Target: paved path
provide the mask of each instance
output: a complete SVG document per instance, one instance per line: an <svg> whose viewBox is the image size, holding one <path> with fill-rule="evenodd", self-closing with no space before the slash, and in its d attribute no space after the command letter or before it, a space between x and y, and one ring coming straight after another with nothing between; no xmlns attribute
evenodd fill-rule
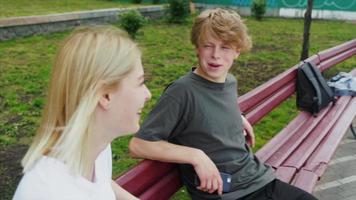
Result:
<svg viewBox="0 0 356 200"><path fill-rule="evenodd" d="M317 185L314 191L314 195L320 200L356 200L356 139L349 130L337 150L331 162L326 171ZM356 118L353 123L354 127L356 126Z"/></svg>

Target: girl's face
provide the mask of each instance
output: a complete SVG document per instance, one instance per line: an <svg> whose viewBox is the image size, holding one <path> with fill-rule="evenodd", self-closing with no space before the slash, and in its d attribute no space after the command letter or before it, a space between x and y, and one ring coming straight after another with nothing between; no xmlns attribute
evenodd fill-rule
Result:
<svg viewBox="0 0 356 200"><path fill-rule="evenodd" d="M141 115L142 110L146 101L147 101L151 98L151 94L144 82L144 73L140 58L137 60L133 70L124 78L120 81L118 89L110 93L110 103L108 111L109 117L111 120L112 127L114 128L115 137L126 135L130 133L134 133L138 131L140 126L139 123Z"/></svg>

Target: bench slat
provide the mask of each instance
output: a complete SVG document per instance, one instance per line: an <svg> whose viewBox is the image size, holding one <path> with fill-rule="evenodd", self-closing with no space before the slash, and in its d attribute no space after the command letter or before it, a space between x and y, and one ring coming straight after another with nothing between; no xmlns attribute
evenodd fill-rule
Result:
<svg viewBox="0 0 356 200"><path fill-rule="evenodd" d="M289 183L292 179L297 171L297 169L293 167L282 167L284 166L280 167L276 170L275 174L278 179L287 183Z"/></svg>
<svg viewBox="0 0 356 200"><path fill-rule="evenodd" d="M305 112L301 112L300 114L289 123L291 125L287 125L280 133L276 135L266 144L256 152L256 156L263 162L267 162L265 161L272 156L291 136L294 132L296 130L300 128L305 121L309 119L310 115L309 114Z"/></svg>
<svg viewBox="0 0 356 200"><path fill-rule="evenodd" d="M312 63L316 66L320 65L320 61L321 62L319 55L318 57L318 54L315 54L311 56L304 60L304 62L308 62Z"/></svg>
<svg viewBox="0 0 356 200"><path fill-rule="evenodd" d="M260 104L266 99L282 88L287 84L292 82L294 83L295 81L297 69L299 65L300 64L298 64L294 66L285 71L261 85L257 87L253 90L239 97L238 101L241 111L247 113L252 110L255 106ZM308 58L304 61L313 63L317 66L320 62L319 57L318 55L313 55Z"/></svg>
<svg viewBox="0 0 356 200"><path fill-rule="evenodd" d="M356 98L352 98L349 102L345 110L341 112L341 116L337 117L337 121L329 131L327 136L323 140L318 147L308 159L303 169L311 171L315 173L319 176L323 174L327 166L337 148L343 137L353 120L356 115ZM356 69L350 72L354 77L356 74ZM351 98L349 97L339 97L342 98Z"/></svg>
<svg viewBox="0 0 356 200"><path fill-rule="evenodd" d="M177 167L177 164L159 162L150 160L143 160L137 165L128 171L123 175L116 179L116 182L123 187L123 188L136 196L140 195L150 187L173 169Z"/></svg>
<svg viewBox="0 0 356 200"><path fill-rule="evenodd" d="M349 58L356 54L356 47L353 48L341 53L333 57L322 62L321 65L320 70L323 71L335 65L340 63L348 58Z"/></svg>
<svg viewBox="0 0 356 200"><path fill-rule="evenodd" d="M251 125L255 124L272 110L293 94L295 90L295 84L296 83L292 82L286 85L286 86L282 88L272 96L263 102L261 103L256 107L255 107L253 111L249 112L246 116Z"/></svg>
<svg viewBox="0 0 356 200"><path fill-rule="evenodd" d="M308 113L307 115L307 119L304 124L300 125L300 124L289 123L286 128L283 129L279 134L285 135L289 135L290 136L287 141L283 143L281 147L274 152L270 158L266 159L266 163L272 166L277 168L278 167L289 157L308 136L309 134L317 125L325 115L326 114L328 109L330 109L331 105L328 106L328 107L324 109L319 113L317 117L314 117ZM286 131L288 131L291 133L286 133ZM300 115L303 117L306 115ZM297 119L299 116L298 114ZM274 140L274 138L271 139Z"/></svg>
<svg viewBox="0 0 356 200"><path fill-rule="evenodd" d="M316 183L319 179L319 178L315 173L305 170L301 170L301 171L297 173L295 178L292 182L291 184L306 191L310 193L312 193L313 190Z"/></svg>
<svg viewBox="0 0 356 200"><path fill-rule="evenodd" d="M295 91L295 81L297 69L298 65L291 68L283 73L258 87L254 90L240 97L238 101L240 108L242 112L247 113L247 118L252 125L256 123L266 115L272 110L279 105L286 99L292 95ZM317 65L320 62L317 55L310 56L306 61L311 62ZM319 64L318 68L322 68Z"/></svg>
<svg viewBox="0 0 356 200"><path fill-rule="evenodd" d="M174 194L178 189L182 187L182 184L179 178L179 173L177 168L176 168L171 171L158 182L149 188L140 196L139 197L140 200L166 200Z"/></svg>
<svg viewBox="0 0 356 200"><path fill-rule="evenodd" d="M243 112L247 112L257 105L262 101L270 96L274 94L274 92L285 86L287 84L291 82L295 82L296 74L299 64L297 64L273 78L249 92L241 96L238 101L240 108ZM314 63L317 66L320 62L319 57L316 53L305 60L305 61Z"/></svg>
<svg viewBox="0 0 356 200"><path fill-rule="evenodd" d="M346 133L349 128L349 126L356 115L356 98L354 97L350 102L348 107L338 121L337 125L330 131L330 135L328 138L321 147L321 148L317 150L315 154L311 156L311 157L306 164L305 169L312 171L321 176L323 173L325 169L322 167L322 163L329 163L333 155L337 148L337 144L339 144L343 138L344 134L339 134L342 133Z"/></svg>
<svg viewBox="0 0 356 200"><path fill-rule="evenodd" d="M297 66L293 66L293 67L289 69L275 77L271 79L265 83L259 86L253 90L239 97L238 101L241 111L246 113L265 99L276 91L278 90L286 84L291 82L295 80Z"/></svg>
<svg viewBox="0 0 356 200"><path fill-rule="evenodd" d="M352 48L356 48L356 39L352 39L354 40L349 41L331 48L321 51L318 54L320 60L323 61L328 59L340 53L341 52L347 51L347 50Z"/></svg>
<svg viewBox="0 0 356 200"><path fill-rule="evenodd" d="M304 168L308 170L316 172L320 176L325 170L323 166L324 163L328 163L331 159L333 155L336 150L337 146L341 141L344 135L338 133L346 133L349 124L351 124L353 119L356 115L356 99L354 96L350 102L346 110L342 114L335 126L331 129L327 139L324 140L320 146L310 158L307 162ZM351 73L354 77L356 74L356 68Z"/></svg>
<svg viewBox="0 0 356 200"><path fill-rule="evenodd" d="M356 98L353 98L350 102L348 107L338 121L336 125L330 131L329 136L311 157L303 168L307 170L315 172L316 174L320 176L325 172L326 166L330 161L343 137L347 131L349 128L349 126L356 115ZM344 134L339 134L343 132Z"/></svg>
<svg viewBox="0 0 356 200"><path fill-rule="evenodd" d="M348 103L351 99L351 97L342 97L337 100L333 106L329 109L327 109L327 113L314 129L309 133L307 139L302 142L297 148L282 165L284 166L295 167L299 170L314 151L340 116L346 107L347 107Z"/></svg>

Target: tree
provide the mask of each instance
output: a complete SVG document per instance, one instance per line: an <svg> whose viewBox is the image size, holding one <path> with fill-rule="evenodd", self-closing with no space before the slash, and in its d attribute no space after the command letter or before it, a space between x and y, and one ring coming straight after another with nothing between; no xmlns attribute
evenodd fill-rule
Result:
<svg viewBox="0 0 356 200"><path fill-rule="evenodd" d="M312 19L312 14L313 0L308 0L307 7L304 17L304 25L303 42L302 51L300 60L304 60L304 59L308 58L309 44L309 40L310 30Z"/></svg>
<svg viewBox="0 0 356 200"><path fill-rule="evenodd" d="M266 7L267 3L266 0L253 0L252 5L251 3L251 8L252 16L258 20L262 20L263 17L266 11Z"/></svg>

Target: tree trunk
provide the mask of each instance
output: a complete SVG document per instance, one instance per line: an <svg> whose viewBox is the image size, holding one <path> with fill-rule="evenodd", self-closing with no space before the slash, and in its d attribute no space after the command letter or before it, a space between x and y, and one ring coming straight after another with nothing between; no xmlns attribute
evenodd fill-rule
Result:
<svg viewBox="0 0 356 200"><path fill-rule="evenodd" d="M304 60L304 59L308 58L309 44L309 40L310 30L312 19L312 14L313 0L308 0L307 7L307 9L304 16L304 27L303 42L302 51L300 60Z"/></svg>

